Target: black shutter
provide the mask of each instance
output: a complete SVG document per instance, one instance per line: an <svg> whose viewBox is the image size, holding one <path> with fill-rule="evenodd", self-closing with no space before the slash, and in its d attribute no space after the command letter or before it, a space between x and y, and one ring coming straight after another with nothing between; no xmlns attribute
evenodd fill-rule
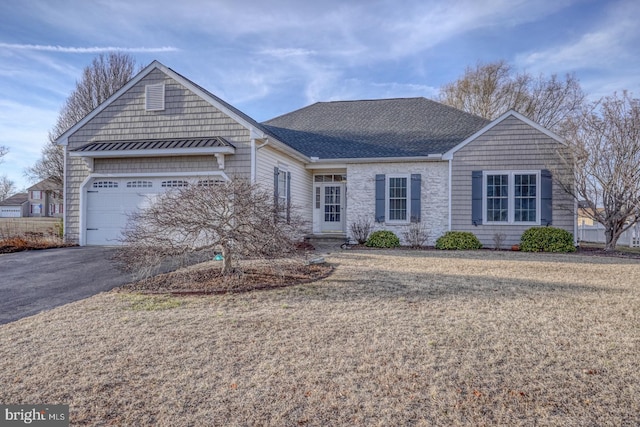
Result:
<svg viewBox="0 0 640 427"><path fill-rule="evenodd" d="M474 226L481 225L483 216L482 211L483 179L483 171L473 171L472 174L472 223Z"/></svg>
<svg viewBox="0 0 640 427"><path fill-rule="evenodd" d="M412 174L411 177L411 222L421 222L421 174Z"/></svg>
<svg viewBox="0 0 640 427"><path fill-rule="evenodd" d="M376 178L375 191L375 222L385 222L385 180L386 179L384 174L377 174L375 180Z"/></svg>
<svg viewBox="0 0 640 427"><path fill-rule="evenodd" d="M541 225L547 226L552 225L552 173L548 170L542 170L541 172L540 195L541 193L541 206L540 221Z"/></svg>
<svg viewBox="0 0 640 427"><path fill-rule="evenodd" d="M278 174L279 176L280 172L278 169L278 167L274 167L273 170L273 202L276 206L277 208L278 204Z"/></svg>

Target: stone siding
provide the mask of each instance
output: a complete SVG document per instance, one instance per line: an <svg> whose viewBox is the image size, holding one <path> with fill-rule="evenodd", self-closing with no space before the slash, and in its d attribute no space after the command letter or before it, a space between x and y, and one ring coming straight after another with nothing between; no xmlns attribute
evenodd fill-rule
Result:
<svg viewBox="0 0 640 427"><path fill-rule="evenodd" d="M434 162L379 163L363 164L347 164L347 235L351 236L351 225L360 218L368 220L374 225L374 230L388 230L394 232L400 239L403 245L409 244L403 234L408 230L409 224L375 223L375 179L377 174L421 174L421 222L425 227L429 237L426 245L433 245L436 239L447 231L449 207L448 202L448 162Z"/></svg>

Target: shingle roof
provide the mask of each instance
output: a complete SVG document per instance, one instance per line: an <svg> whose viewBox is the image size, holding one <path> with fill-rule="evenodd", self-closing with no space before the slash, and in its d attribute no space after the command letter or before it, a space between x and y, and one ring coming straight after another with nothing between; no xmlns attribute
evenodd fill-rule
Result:
<svg viewBox="0 0 640 427"><path fill-rule="evenodd" d="M102 142L93 142L77 148L71 151L82 152L96 152L117 151L140 150L163 149L181 149L219 147L233 147L233 145L221 137L211 137L207 138L171 139L156 139L112 141Z"/></svg>
<svg viewBox="0 0 640 427"><path fill-rule="evenodd" d="M62 190L63 187L62 184L57 184L53 179L49 178L39 182L28 188L27 189L28 191L39 190Z"/></svg>
<svg viewBox="0 0 640 427"><path fill-rule="evenodd" d="M444 153L487 125L490 121L425 98L403 98L354 101L320 102L262 123L264 128L281 141L309 157L318 157L322 159L424 156Z"/></svg>
<svg viewBox="0 0 640 427"><path fill-rule="evenodd" d="M28 193L18 193L2 201L0 201L0 206L19 206L28 201Z"/></svg>

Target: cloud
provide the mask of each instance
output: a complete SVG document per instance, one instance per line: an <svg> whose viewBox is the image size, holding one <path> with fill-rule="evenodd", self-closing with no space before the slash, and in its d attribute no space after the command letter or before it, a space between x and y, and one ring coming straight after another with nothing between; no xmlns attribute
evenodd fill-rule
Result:
<svg viewBox="0 0 640 427"><path fill-rule="evenodd" d="M42 51L48 52L71 53L78 53L82 54L89 53L97 53L117 51L135 53L149 53L172 52L179 51L178 48L169 46L161 47L110 47L112 46L101 47L97 46L93 47L79 47L52 45L24 44L20 44L0 43L0 48L15 50Z"/></svg>
<svg viewBox="0 0 640 427"><path fill-rule="evenodd" d="M516 56L516 65L534 73L574 73L583 80L583 87L592 97L597 98L626 88L636 92L638 88L637 71L640 66L640 59L637 55L637 46L640 41L640 30L637 24L636 16L640 13L640 2L624 0L608 4L602 18L585 32L556 45L549 46L545 49L526 52Z"/></svg>

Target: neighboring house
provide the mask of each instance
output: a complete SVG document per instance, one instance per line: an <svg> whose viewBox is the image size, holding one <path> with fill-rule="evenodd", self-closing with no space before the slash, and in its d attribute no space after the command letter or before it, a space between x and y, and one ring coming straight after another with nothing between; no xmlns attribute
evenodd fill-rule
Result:
<svg viewBox="0 0 640 427"><path fill-rule="evenodd" d="M27 217L29 212L29 208L28 193L18 193L0 202L0 217L4 218L11 217Z"/></svg>
<svg viewBox="0 0 640 427"><path fill-rule="evenodd" d="M64 210L63 198L62 194L63 188L54 181L50 179L46 179L28 188L29 204L29 216L34 217L62 217Z"/></svg>
<svg viewBox="0 0 640 427"><path fill-rule="evenodd" d="M424 98L392 99L317 103L266 122L260 123L162 64L154 61L99 107L62 135L57 142L65 147L65 231L67 239L85 245L115 244L128 219L126 214L149 203L153 196L171 188L199 182L244 178L260 184L274 193L274 200L286 209L295 205L309 222L309 234L348 236L351 224L362 219L372 222L376 229L390 229L401 237L412 222L420 222L430 233L431 242L448 230L473 231L486 246L493 246L494 234L505 234L504 246L518 242L523 231L532 226L554 225L575 233L574 202L552 181L552 173L565 173L557 153L565 146L557 136L514 111L491 122Z"/></svg>

